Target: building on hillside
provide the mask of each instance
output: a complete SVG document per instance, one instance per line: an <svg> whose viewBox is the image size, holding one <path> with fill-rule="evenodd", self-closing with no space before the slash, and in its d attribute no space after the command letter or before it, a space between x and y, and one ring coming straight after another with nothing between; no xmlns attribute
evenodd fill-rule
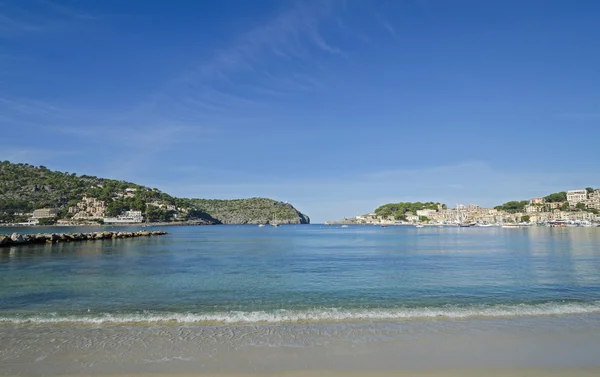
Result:
<svg viewBox="0 0 600 377"><path fill-rule="evenodd" d="M459 210L465 210L467 207L465 205L461 204L457 204L456 209Z"/></svg>
<svg viewBox="0 0 600 377"><path fill-rule="evenodd" d="M430 218L434 216L437 212L436 210L430 209L424 209L422 210L418 210L416 211L416 215L420 217L422 216Z"/></svg>
<svg viewBox="0 0 600 377"><path fill-rule="evenodd" d="M77 203L76 206L68 208L69 213L74 214L73 218L74 220L93 219L99 219L105 217L106 206L105 202L94 198L83 197L82 200Z"/></svg>
<svg viewBox="0 0 600 377"><path fill-rule="evenodd" d="M543 207L534 205L526 205L525 208L526 213L533 213L542 212Z"/></svg>
<svg viewBox="0 0 600 377"><path fill-rule="evenodd" d="M43 208L41 209L37 209L33 211L32 218L37 219L41 218L45 218L56 217L58 214L58 210L50 208Z"/></svg>
<svg viewBox="0 0 600 377"><path fill-rule="evenodd" d="M600 210L600 195L596 196L590 195L590 197L587 201L586 203L586 207L590 209Z"/></svg>
<svg viewBox="0 0 600 377"><path fill-rule="evenodd" d="M123 211L119 216L111 218L104 218L104 223L139 223L143 222L142 212L140 211L128 210L130 211Z"/></svg>
<svg viewBox="0 0 600 377"><path fill-rule="evenodd" d="M545 202L545 198L541 197L536 197L538 198L534 198L530 199L529 204L531 205L540 204L544 204Z"/></svg>
<svg viewBox="0 0 600 377"><path fill-rule="evenodd" d="M545 203L545 206L548 208L546 209L552 210L561 208L563 204L563 202L548 202L550 203Z"/></svg>
<svg viewBox="0 0 600 377"><path fill-rule="evenodd" d="M586 201L587 199L587 192L584 188L583 190L573 190L567 191L567 202L568 200L570 206L573 206L580 202Z"/></svg>
<svg viewBox="0 0 600 377"><path fill-rule="evenodd" d="M473 204L469 204L467 208L468 211L476 211L481 208L477 205Z"/></svg>
<svg viewBox="0 0 600 377"><path fill-rule="evenodd" d="M415 222L419 221L419 217L418 215L408 214L406 216L407 221L414 222Z"/></svg>

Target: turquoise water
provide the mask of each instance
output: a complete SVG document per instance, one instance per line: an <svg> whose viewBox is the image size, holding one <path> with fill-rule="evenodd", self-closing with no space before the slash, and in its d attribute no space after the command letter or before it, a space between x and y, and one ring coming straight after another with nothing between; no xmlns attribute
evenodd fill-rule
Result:
<svg viewBox="0 0 600 377"><path fill-rule="evenodd" d="M600 228L435 228L352 226L345 228L317 225L262 227L251 226L167 227L168 235L159 237L29 246L0 249L0 322L80 322L85 323L114 322L120 323L161 321L228 323L301 321L388 320L416 318L534 316L600 312ZM22 232L43 232L43 229L18 229ZM50 231L83 231L87 229L54 229Z"/></svg>

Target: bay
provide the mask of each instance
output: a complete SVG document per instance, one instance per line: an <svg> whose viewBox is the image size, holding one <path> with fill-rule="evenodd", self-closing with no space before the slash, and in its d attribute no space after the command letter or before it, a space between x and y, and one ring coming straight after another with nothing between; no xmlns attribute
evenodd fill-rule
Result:
<svg viewBox="0 0 600 377"><path fill-rule="evenodd" d="M170 234L159 237L22 246L0 249L0 321L12 323L33 322L127 323L164 321L226 323L423 319L440 317L479 317L541 316L600 312L600 228L432 228L356 226L290 225L277 227L237 226L180 226L164 227ZM17 229L6 228L7 232L56 232L60 230L35 228ZM98 228L60 228L61 232L94 231Z"/></svg>

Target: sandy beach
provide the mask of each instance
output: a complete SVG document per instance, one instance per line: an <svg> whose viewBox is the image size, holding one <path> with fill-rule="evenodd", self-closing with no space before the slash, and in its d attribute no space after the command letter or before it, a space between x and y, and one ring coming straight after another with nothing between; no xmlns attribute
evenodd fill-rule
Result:
<svg viewBox="0 0 600 377"><path fill-rule="evenodd" d="M233 373L225 372L186 374L134 374L106 375L102 377L163 377L167 376L186 377L303 377L358 377L362 376L383 377L475 377L483 376L488 377L583 377L599 376L600 372L600 368L580 369L540 369L486 369L464 370L397 370L383 371L379 370L359 371L339 371L325 370L303 371L285 371L269 373Z"/></svg>
<svg viewBox="0 0 600 377"><path fill-rule="evenodd" d="M579 316L453 320L444 319L427 321L234 325L180 325L174 324L152 325L0 325L2 341L0 348L0 373L4 375L52 376L57 375L103 375L262 376L356 376L363 375L386 376L543 376L590 376L599 374L600 315Z"/></svg>

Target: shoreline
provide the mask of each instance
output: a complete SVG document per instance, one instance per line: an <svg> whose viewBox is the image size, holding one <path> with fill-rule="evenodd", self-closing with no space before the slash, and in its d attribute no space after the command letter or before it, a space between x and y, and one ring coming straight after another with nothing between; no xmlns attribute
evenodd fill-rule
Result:
<svg viewBox="0 0 600 377"><path fill-rule="evenodd" d="M382 376L479 376L481 372L493 376L530 376L595 375L600 369L596 351L600 346L600 314L593 315L498 319L443 319L431 321L295 324L225 325L160 325L134 326L122 325L68 326L58 324L0 325L4 340L0 346L0 375L32 375L159 376L166 375L189 376L323 376L328 377L369 375Z"/></svg>
<svg viewBox="0 0 600 377"><path fill-rule="evenodd" d="M600 368L497 368L493 369L443 369L421 370L308 370L290 370L274 372L257 372L253 373L235 372L207 372L185 373L136 373L114 374L98 374L99 377L165 377L169 376L182 377L259 377L263 376L272 377L359 377L367 376L378 377L476 377L484 376L493 377L593 377L600 375ZM63 375L67 377L84 376L84 374Z"/></svg>

